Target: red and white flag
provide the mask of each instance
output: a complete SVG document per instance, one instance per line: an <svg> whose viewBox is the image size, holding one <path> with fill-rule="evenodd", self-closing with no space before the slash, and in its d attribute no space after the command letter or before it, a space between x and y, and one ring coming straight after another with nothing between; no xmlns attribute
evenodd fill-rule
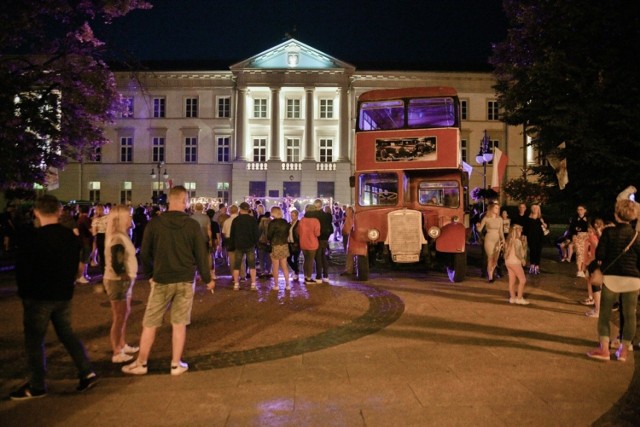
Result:
<svg viewBox="0 0 640 427"><path fill-rule="evenodd" d="M508 162L508 158L502 151L497 148L494 148L493 166L491 188L499 193L504 176L507 166Z"/></svg>

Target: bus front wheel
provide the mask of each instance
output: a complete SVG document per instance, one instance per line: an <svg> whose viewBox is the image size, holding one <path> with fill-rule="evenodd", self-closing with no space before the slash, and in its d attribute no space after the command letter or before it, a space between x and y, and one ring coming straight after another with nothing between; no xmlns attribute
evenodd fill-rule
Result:
<svg viewBox="0 0 640 427"><path fill-rule="evenodd" d="M448 276L451 282L459 283L463 281L466 275L467 260L466 259L466 253L457 253L450 255L451 259L447 269Z"/></svg>
<svg viewBox="0 0 640 427"><path fill-rule="evenodd" d="M356 258L356 275L358 280L363 281L367 281L369 277L369 261L367 256L357 255Z"/></svg>

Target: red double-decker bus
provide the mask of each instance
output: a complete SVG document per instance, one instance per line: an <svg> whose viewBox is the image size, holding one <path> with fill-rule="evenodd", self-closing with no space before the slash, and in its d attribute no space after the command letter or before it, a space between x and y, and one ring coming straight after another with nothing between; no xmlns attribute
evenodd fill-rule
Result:
<svg viewBox="0 0 640 427"><path fill-rule="evenodd" d="M374 257L385 257L391 264L424 262L430 268L436 259L445 263L451 280L457 282L462 281L466 273L466 229L468 225L468 204L465 190L468 186L468 176L462 168L460 141L460 123L459 102L456 90L449 87L419 87L413 88L369 91L359 96L355 146L355 173L351 182L355 189L355 208L354 227L350 235L349 252L357 258L354 266L358 279L367 280L369 275L369 262Z"/></svg>

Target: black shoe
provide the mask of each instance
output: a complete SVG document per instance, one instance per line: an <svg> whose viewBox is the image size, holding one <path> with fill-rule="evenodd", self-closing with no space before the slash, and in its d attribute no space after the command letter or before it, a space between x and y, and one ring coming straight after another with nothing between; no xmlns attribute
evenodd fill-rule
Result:
<svg viewBox="0 0 640 427"><path fill-rule="evenodd" d="M79 386L75 389L79 392L83 392L95 386L97 382L98 378L95 373L92 372L92 373L88 375L84 378L80 379Z"/></svg>
<svg viewBox="0 0 640 427"><path fill-rule="evenodd" d="M30 383L26 383L16 390L11 392L9 396L11 400L24 400L44 397L47 393L46 390L42 390L31 388Z"/></svg>

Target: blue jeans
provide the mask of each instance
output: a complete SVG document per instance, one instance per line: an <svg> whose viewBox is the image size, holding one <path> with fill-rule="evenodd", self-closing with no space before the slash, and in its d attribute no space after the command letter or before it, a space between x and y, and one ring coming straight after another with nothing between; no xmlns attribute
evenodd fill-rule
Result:
<svg viewBox="0 0 640 427"><path fill-rule="evenodd" d="M46 369L45 338L49 322L51 321L57 336L68 352L74 362L79 373L79 378L84 378L93 371L84 346L74 333L71 326L71 301L43 301L28 299L23 300L24 317L23 322L25 338L25 346L30 374L29 384L32 388L46 390L46 385L45 381Z"/></svg>
<svg viewBox="0 0 640 427"><path fill-rule="evenodd" d="M638 297L638 291L619 293L614 292L608 289L605 284L602 288L600 312L598 322L598 334L601 340L610 338L610 325L611 311L614 303L618 300L620 294L622 302L619 309L624 317L624 325L622 328L622 341L627 343L632 341L636 332L636 309Z"/></svg>

